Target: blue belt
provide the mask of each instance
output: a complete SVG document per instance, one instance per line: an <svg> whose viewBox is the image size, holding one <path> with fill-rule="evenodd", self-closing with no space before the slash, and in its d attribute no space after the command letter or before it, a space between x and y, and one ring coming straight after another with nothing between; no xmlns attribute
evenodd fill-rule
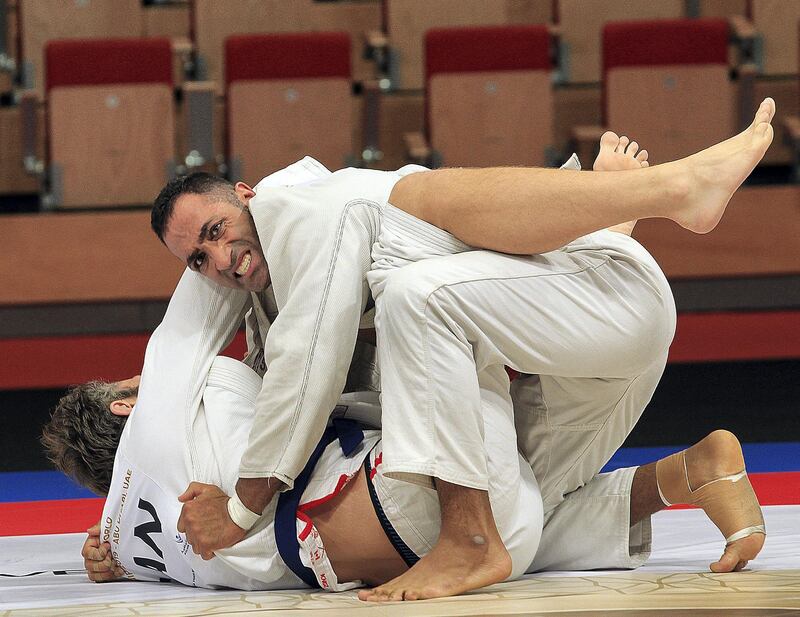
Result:
<svg viewBox="0 0 800 617"><path fill-rule="evenodd" d="M337 418L332 421L333 426L326 429L303 470L295 480L293 488L280 494L276 508L274 528L278 551L285 564L302 580L310 587L320 587L313 570L303 565L300 556L300 549L297 533L296 518L302 495L309 482L315 466L327 446L338 439L345 457L351 455L362 442L364 437L362 429L356 421L343 418Z"/></svg>

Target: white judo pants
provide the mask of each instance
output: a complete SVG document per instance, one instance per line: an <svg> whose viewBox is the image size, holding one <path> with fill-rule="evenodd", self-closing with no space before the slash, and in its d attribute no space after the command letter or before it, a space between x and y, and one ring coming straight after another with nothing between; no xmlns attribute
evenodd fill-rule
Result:
<svg viewBox="0 0 800 617"><path fill-rule="evenodd" d="M632 469L594 478L634 426L660 379L675 326L675 309L668 283L652 257L632 238L607 230L585 236L558 250L536 256L513 256L471 249L445 232L387 205L368 278L375 299L382 392L384 440L383 472L386 476L429 485L432 477L485 491L489 487L480 391L481 372L506 365L526 375L514 387L514 410L519 448L538 479L544 503L545 533L533 569L611 567L617 562L579 564L589 534L597 536L598 547L609 542L595 531L616 527L626 538L614 551L629 553L648 543L646 524L627 532ZM547 530L569 520L563 539ZM602 502L606 505L602 513L580 505Z"/></svg>

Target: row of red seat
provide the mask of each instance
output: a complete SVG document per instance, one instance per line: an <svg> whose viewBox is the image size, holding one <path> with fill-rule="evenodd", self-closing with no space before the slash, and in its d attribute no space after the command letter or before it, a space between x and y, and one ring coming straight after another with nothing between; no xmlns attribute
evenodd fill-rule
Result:
<svg viewBox="0 0 800 617"><path fill-rule="evenodd" d="M49 163L55 170L57 205L82 206L136 203L155 193L163 182L175 138L172 118L172 52L168 39L53 40L46 48ZM553 145L554 108L551 73L550 34L544 25L433 29L426 34L426 137L440 163L453 166L546 164ZM345 165L354 153L351 51L353 44L347 32L240 35L226 39L224 92L227 106L226 159L231 178L252 181L309 153L334 169ZM728 60L730 33L727 20L699 19L607 23L603 33L603 91L604 125L634 136L655 154L654 163L684 156L733 134L752 114L754 102L742 86L752 82L731 80ZM162 127L127 158L124 153L134 136L146 135L148 123ZM111 174L120 180L113 194L98 186L98 180ZM151 92L129 91L145 86L162 88L160 99ZM593 142L603 130L588 131ZM198 130L212 130L201 123ZM203 161L214 159L206 152ZM144 169L142 159L151 161Z"/></svg>

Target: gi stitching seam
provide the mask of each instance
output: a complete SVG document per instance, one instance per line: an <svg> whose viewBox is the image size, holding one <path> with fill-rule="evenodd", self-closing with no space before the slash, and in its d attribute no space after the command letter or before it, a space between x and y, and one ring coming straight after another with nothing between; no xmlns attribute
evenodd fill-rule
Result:
<svg viewBox="0 0 800 617"><path fill-rule="evenodd" d="M366 206L374 209L380 213L380 206L375 202L364 199L356 199L349 202L345 205L338 224L336 241L328 267L325 284L314 325L312 340L308 356L304 368L301 383L300 391L289 428L287 441L275 466L276 471L281 467L290 443L294 435L306 393L320 329L328 300L336 265L342 242L344 228L352 209L356 206Z"/></svg>

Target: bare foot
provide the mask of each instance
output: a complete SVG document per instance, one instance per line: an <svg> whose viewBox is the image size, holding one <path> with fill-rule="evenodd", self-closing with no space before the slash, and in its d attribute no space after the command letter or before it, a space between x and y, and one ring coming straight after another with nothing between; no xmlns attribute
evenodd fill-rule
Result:
<svg viewBox="0 0 800 617"><path fill-rule="evenodd" d="M398 577L374 589L359 591L358 596L360 600L377 602L426 599L456 595L505 580L511 573L512 566L511 559L499 536L489 541L481 535L458 541L441 536L435 547L409 570Z"/></svg>
<svg viewBox="0 0 800 617"><path fill-rule="evenodd" d="M714 229L721 218L731 197L761 160L772 141L774 133L771 123L775 113L775 101L771 98L766 98L759 107L750 126L739 134L689 157L667 164L673 169L676 192L679 197L679 211L671 218L684 227L697 233L706 233Z"/></svg>
<svg viewBox="0 0 800 617"><path fill-rule="evenodd" d="M619 136L611 131L607 131L601 136L599 153L593 165L593 171L620 171L645 168L649 166L647 150L639 150L639 145L636 141L631 142L627 136ZM637 221L633 220L607 228L608 230L631 236Z"/></svg>
<svg viewBox="0 0 800 617"><path fill-rule="evenodd" d="M600 140L600 149L593 166L593 171L621 171L649 167L647 150L639 150L638 142L631 142L627 136L619 136L611 131L605 131Z"/></svg>
<svg viewBox="0 0 800 617"><path fill-rule="evenodd" d="M670 503L688 503L702 508L727 539L723 557L709 566L713 572L739 571L760 552L765 540L764 521L758 501L746 475L744 458L738 439L729 431L717 430L687 450L658 461L656 471L658 486L663 499Z"/></svg>

